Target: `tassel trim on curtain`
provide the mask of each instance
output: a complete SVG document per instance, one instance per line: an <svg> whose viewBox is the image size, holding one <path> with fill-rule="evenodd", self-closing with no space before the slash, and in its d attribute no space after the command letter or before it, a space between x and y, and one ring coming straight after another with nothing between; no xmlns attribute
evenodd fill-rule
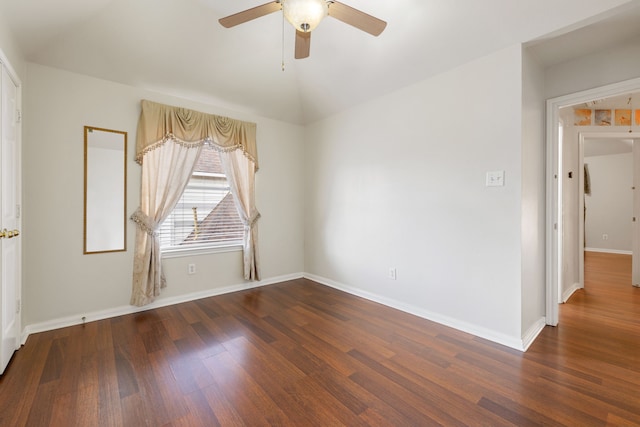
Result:
<svg viewBox="0 0 640 427"><path fill-rule="evenodd" d="M138 227L151 237L158 237L159 235L156 231L160 225L156 223L147 215L139 208L131 215L130 219L136 223Z"/></svg>

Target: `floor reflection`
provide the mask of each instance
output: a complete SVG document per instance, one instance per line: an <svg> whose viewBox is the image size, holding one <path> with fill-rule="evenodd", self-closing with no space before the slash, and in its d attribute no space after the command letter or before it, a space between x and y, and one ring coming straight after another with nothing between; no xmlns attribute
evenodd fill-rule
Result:
<svg viewBox="0 0 640 427"><path fill-rule="evenodd" d="M262 291L260 289L256 289L249 292L244 295L243 300L244 306L248 308L254 309L258 309L260 306L261 299L260 299Z"/></svg>

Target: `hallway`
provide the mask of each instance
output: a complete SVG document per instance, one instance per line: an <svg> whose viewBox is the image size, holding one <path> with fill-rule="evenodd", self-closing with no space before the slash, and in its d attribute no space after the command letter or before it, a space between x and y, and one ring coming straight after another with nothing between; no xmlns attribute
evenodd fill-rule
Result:
<svg viewBox="0 0 640 427"><path fill-rule="evenodd" d="M566 304L560 306L560 320L557 327L546 327L525 355L526 359L534 359L547 366L556 366L558 373L544 379L549 382L549 393L567 401L567 411L577 410L593 413L593 405L604 403L609 409L606 415L607 425L637 425L640 413L640 288L631 286L631 255L625 255L591 252L585 252L585 288L575 292ZM628 414L623 417L616 415L621 411Z"/></svg>

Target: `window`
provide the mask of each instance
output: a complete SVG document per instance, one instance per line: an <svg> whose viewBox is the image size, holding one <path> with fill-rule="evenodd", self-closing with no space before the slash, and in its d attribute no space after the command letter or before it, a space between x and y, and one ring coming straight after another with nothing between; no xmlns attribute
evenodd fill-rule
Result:
<svg viewBox="0 0 640 427"><path fill-rule="evenodd" d="M244 226L238 214L233 197L229 190L229 186L223 170L219 152L205 144L202 150L194 171L180 199L171 213L162 224L160 230L160 244L162 253L177 253L188 250L217 248L242 245Z"/></svg>

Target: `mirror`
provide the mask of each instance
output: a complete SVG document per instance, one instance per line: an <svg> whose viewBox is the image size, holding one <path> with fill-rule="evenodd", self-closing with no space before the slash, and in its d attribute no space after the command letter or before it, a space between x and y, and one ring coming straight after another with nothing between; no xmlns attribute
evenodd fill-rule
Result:
<svg viewBox="0 0 640 427"><path fill-rule="evenodd" d="M127 132L84 126L85 167L84 182L84 254L126 251L126 170Z"/></svg>

